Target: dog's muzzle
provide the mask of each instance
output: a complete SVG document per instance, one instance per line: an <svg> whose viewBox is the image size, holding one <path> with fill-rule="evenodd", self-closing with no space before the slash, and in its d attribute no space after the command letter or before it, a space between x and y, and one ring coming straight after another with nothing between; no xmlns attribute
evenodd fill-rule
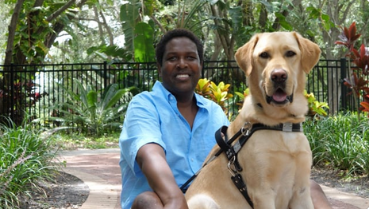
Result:
<svg viewBox="0 0 369 209"><path fill-rule="evenodd" d="M276 89L276 91L270 96L266 95L266 100L268 104L272 103L279 105L283 105L287 103L292 103L293 99L293 94L292 94L288 96L284 90L286 87L286 82L288 78L288 76L287 72L283 69L274 69L271 74L270 79L273 83L274 89Z"/></svg>

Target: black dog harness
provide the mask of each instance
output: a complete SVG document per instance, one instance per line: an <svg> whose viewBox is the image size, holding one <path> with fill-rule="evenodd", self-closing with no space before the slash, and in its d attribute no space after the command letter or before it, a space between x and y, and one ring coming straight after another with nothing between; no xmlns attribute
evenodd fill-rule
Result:
<svg viewBox="0 0 369 209"><path fill-rule="evenodd" d="M215 137L220 150L205 163L202 168L212 161L223 152L225 153L229 161L227 167L231 174L231 178L234 184L244 197L250 206L253 208L253 203L247 191L247 187L241 175L238 173L242 171L242 168L238 162L237 154L255 131L260 130L274 130L288 132L303 132L301 123L296 124L288 123L280 124L276 126L267 126L263 124L253 124L246 122L242 128L228 141L227 131L228 127L226 126L221 127L215 134ZM189 184L197 177L201 170L201 168L197 173L192 176L186 183L181 186L181 190L185 193ZM238 137L239 139L232 147L232 144Z"/></svg>

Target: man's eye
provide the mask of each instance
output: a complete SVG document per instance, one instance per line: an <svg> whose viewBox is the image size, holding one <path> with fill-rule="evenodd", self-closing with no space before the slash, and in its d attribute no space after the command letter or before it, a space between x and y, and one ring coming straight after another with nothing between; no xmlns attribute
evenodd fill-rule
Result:
<svg viewBox="0 0 369 209"><path fill-rule="evenodd" d="M176 59L178 58L174 56L172 57L168 57L167 60L172 61L178 60Z"/></svg>

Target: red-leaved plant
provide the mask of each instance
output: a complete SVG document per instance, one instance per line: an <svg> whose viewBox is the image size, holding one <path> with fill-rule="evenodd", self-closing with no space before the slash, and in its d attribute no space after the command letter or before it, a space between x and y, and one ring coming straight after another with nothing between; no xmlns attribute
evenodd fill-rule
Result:
<svg viewBox="0 0 369 209"><path fill-rule="evenodd" d="M355 49L355 43L361 35L360 33L357 33L356 24L354 21L349 28L344 27L342 33L339 37L340 41L336 41L335 44L341 45L345 46L348 50L347 56L356 66L351 68L351 61L347 63L349 63L350 78L344 78L344 84L351 89L354 96L357 101L363 101L360 104L359 111L369 112L369 90L367 78L369 74L369 51L367 51L365 46L363 43L360 47L359 50Z"/></svg>

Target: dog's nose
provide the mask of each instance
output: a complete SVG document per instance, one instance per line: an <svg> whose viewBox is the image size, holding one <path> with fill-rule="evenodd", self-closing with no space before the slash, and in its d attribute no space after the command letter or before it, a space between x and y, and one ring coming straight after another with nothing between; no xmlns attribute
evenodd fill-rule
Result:
<svg viewBox="0 0 369 209"><path fill-rule="evenodd" d="M285 80L289 77L288 76L285 70L281 69L274 69L271 74L271 80L274 82L282 82L287 81Z"/></svg>

